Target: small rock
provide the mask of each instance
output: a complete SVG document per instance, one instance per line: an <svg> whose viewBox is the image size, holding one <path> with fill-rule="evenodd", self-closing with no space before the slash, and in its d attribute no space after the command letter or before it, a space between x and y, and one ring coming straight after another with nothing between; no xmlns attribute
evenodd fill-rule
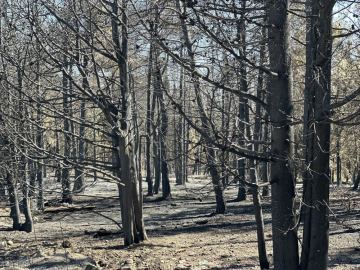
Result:
<svg viewBox="0 0 360 270"><path fill-rule="evenodd" d="M191 270L191 267L190 267L183 265L178 265L173 269L176 270Z"/></svg>
<svg viewBox="0 0 360 270"><path fill-rule="evenodd" d="M194 222L199 225L203 225L208 223L208 220L201 220Z"/></svg>
<svg viewBox="0 0 360 270"><path fill-rule="evenodd" d="M98 264L100 267L105 267L108 265L102 261L99 261Z"/></svg>
<svg viewBox="0 0 360 270"><path fill-rule="evenodd" d="M119 268L122 270L137 270L137 267L134 265L126 265L126 266Z"/></svg>
<svg viewBox="0 0 360 270"><path fill-rule="evenodd" d="M88 264L85 268L85 270L100 270L100 268L94 265L90 264Z"/></svg>
<svg viewBox="0 0 360 270"><path fill-rule="evenodd" d="M7 242L5 241L1 241L0 244L0 248L5 248L7 246Z"/></svg>
<svg viewBox="0 0 360 270"><path fill-rule="evenodd" d="M205 263L201 263L200 265L200 269L210 269L210 265L209 265Z"/></svg>
<svg viewBox="0 0 360 270"><path fill-rule="evenodd" d="M126 259L126 264L133 264L134 263L133 259L128 259L127 261Z"/></svg>
<svg viewBox="0 0 360 270"><path fill-rule="evenodd" d="M7 241L7 245L12 246L13 245L13 241L9 240Z"/></svg>
<svg viewBox="0 0 360 270"><path fill-rule="evenodd" d="M196 253L193 252L193 253L188 254L188 256L196 256Z"/></svg>
<svg viewBox="0 0 360 270"><path fill-rule="evenodd" d="M70 248L71 246L71 242L68 240L64 240L62 243L62 247L65 248Z"/></svg>

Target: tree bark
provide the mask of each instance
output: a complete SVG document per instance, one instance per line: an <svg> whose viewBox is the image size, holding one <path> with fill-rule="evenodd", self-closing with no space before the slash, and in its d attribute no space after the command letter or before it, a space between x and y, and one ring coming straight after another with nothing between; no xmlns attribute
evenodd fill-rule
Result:
<svg viewBox="0 0 360 270"><path fill-rule="evenodd" d="M79 136L80 138L78 144L78 155L77 160L80 166L81 166L82 163L85 157L85 144L84 140L86 135L85 132L85 125L87 110L86 105L86 101L83 99L81 102L80 114L81 122L79 129ZM75 192L84 191L85 177L84 172L81 168L77 167L75 169L75 180L73 188L74 193ZM85 51L83 50L82 50L84 54L83 60L82 67L85 71L85 75L83 76L82 83L82 87L86 92L89 88L89 83L87 78L87 74L86 70L88 65L89 59ZM96 149L95 151L94 150L96 156Z"/></svg>
<svg viewBox="0 0 360 270"><path fill-rule="evenodd" d="M295 186L293 174L289 160L293 155L293 148L291 144L293 141L293 129L291 125L293 112L292 99L292 82L290 48L290 25L288 9L289 9L289 1L285 0L273 0L268 2L268 18L270 27L268 31L270 67L271 71L276 72L277 76L270 76L270 102L269 115L272 126L271 137L271 150L276 160L271 166L272 200L272 220L273 242L274 269L279 270L297 270L299 265L298 242L293 210L295 197Z"/></svg>
<svg viewBox="0 0 360 270"><path fill-rule="evenodd" d="M307 126L308 132L307 152L312 154L306 160L310 170L306 179L307 183L304 191L305 195L305 202L309 202L310 207L307 209L305 218L301 265L301 269L312 270L323 270L327 269L329 237L329 200L330 170L329 166L330 160L329 152L330 148L330 124L327 120L328 116L325 108L330 105L331 62L332 44L332 38L331 34L332 28L332 11L335 1L322 1L312 1L311 6L311 24L308 45L312 49L312 53L308 59L307 65L310 68L308 89L310 98L308 101Z"/></svg>
<svg viewBox="0 0 360 270"><path fill-rule="evenodd" d="M142 196L139 189L141 179L138 179L139 175L136 171L137 168L135 160L135 151L133 143L134 135L131 131L132 116L131 99L131 95L129 87L128 72L128 35L127 0L123 0L120 7L117 0L111 4L112 12L112 35L115 48L117 52L117 56L119 71L121 105L121 109L118 114L119 119L113 116L113 120L119 126L114 131L114 138L116 146L115 157L116 155L116 165L122 169L116 173L123 183L118 183L119 196L123 229L124 233L124 245L129 246L135 243L145 240L147 237L144 225L142 210ZM121 19L121 46L120 43L120 34L118 21L117 21L119 15ZM121 16L119 13L120 8Z"/></svg>
<svg viewBox="0 0 360 270"><path fill-rule="evenodd" d="M217 166L216 162L217 158L214 150L210 142L206 140L205 145L205 150L208 168L210 173L215 194L216 202L216 214L221 214L225 213L227 209L226 204L226 200L224 194L224 189L219 172ZM195 91L196 101L198 107L201 120L202 128L205 133L209 134L211 140L215 140L210 128L209 118L207 116L203 105L203 101L201 95L201 89L200 84L198 78L193 77L193 82ZM188 55L191 61L190 65L192 70L195 70L196 64L195 55L193 49L193 43L190 38L186 23L184 19L185 15L180 17L182 31L184 40ZM183 7L179 0L176 0L176 5L178 9L182 14L186 13L186 7Z"/></svg>
<svg viewBox="0 0 360 270"><path fill-rule="evenodd" d="M245 134L249 137L250 130L248 129L249 117L248 107L247 103L248 103L247 99L239 98L239 146L244 148L245 142ZM237 37L241 50L240 48L242 54L246 54L246 38L245 13L246 1L242 1L242 10L240 19L236 21L237 25ZM244 92L248 92L247 73L245 65L242 61L240 64L240 90ZM246 162L245 158L240 158L238 162L238 173L241 180L246 181ZM240 180L237 199L237 201L242 201L247 199L247 187L243 185Z"/></svg>
<svg viewBox="0 0 360 270"><path fill-rule="evenodd" d="M67 203L72 203L72 196L70 186L70 169L67 163L65 159L64 166L61 171L62 195L62 202ZM69 80L66 73L69 66L68 59L64 53L63 58L63 76L62 80L63 92L63 110L65 116L69 116L70 111L69 110L68 98L69 90ZM64 157L69 158L70 156L71 138L69 134L70 130L70 125L68 117L64 117L64 132L65 130L64 139Z"/></svg>
<svg viewBox="0 0 360 270"><path fill-rule="evenodd" d="M149 64L148 68L147 81L147 103L146 124L146 180L148 188L147 190L147 194L148 196L152 196L154 192L153 187L153 183L151 165L151 155L150 157L151 149L151 142L150 138L151 130L151 87L153 59L153 48L154 46L152 42L150 45L149 58L148 62Z"/></svg>
<svg viewBox="0 0 360 270"><path fill-rule="evenodd" d="M15 181L12 175L8 172L7 171L6 176L9 196L10 208L10 217L12 218L13 222L13 230L20 230L22 221L21 220L21 219L18 196L17 191L17 186Z"/></svg>

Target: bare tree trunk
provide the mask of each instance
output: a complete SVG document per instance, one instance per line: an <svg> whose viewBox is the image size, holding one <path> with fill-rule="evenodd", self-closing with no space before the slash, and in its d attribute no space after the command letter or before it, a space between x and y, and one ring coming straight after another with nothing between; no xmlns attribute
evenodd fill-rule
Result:
<svg viewBox="0 0 360 270"><path fill-rule="evenodd" d="M162 199L166 200L167 199L171 198L171 194L170 187L168 167L167 157L167 153L165 140L167 132L168 124L168 119L164 101L163 90L161 88L166 87L166 83L162 83L162 76L160 68L156 62L156 72L155 77L156 83L155 81L156 89L157 94L160 106L161 118L161 129L159 135L159 139L161 146L161 165L162 187ZM155 12L158 13L156 4L155 6ZM158 62L158 55L156 60ZM165 91L167 90L169 89L165 89Z"/></svg>
<svg viewBox="0 0 360 270"><path fill-rule="evenodd" d="M97 161L97 147L95 144L93 147L93 158L95 164ZM98 171L94 170L94 177L93 181L96 182L97 180L97 172ZM96 131L94 128L93 133L93 141L96 142ZM96 121L96 112L94 108L93 113L93 117L95 123Z"/></svg>
<svg viewBox="0 0 360 270"><path fill-rule="evenodd" d="M151 122L151 82L152 78L153 56L153 48L154 46L151 42L149 54L149 59L148 63L149 63L148 69L147 80L147 103L146 124L146 180L148 188L147 190L147 194L148 196L152 196L154 192L153 187L153 183L151 165L151 155L150 157L151 149L151 140L150 142L151 127L152 123Z"/></svg>
<svg viewBox="0 0 360 270"><path fill-rule="evenodd" d="M132 117L131 94L129 89L128 68L128 47L127 0L123 0L120 7L117 1L111 4L112 12L112 35L117 55L119 71L121 104L121 109L119 113L120 121L115 117L112 119L117 123L118 128L115 132L114 137L117 148L116 153L116 162L117 166L121 166L121 170L117 174L123 183L118 185L122 222L124 235L124 245L129 246L134 243L144 241L147 237L144 225L142 210L142 195L139 188L141 185L137 168L135 160L135 151L132 139L135 137L131 130ZM118 20L119 15L121 19L121 46L120 43L120 34ZM120 8L121 16L119 13Z"/></svg>
<svg viewBox="0 0 360 270"><path fill-rule="evenodd" d="M205 150L207 161L207 165L210 173L215 194L216 202L216 214L222 214L226 212L226 200L224 194L224 189L219 172L217 166L216 162L217 158L214 150L210 142L206 141L206 146ZM197 78L194 78L193 80L196 98L196 102L198 106L203 130L214 140L213 135L211 135L210 126L209 120L207 116L203 105L203 101L201 95L201 89L200 84ZM185 16L181 16L181 25L186 48L187 48L187 53L191 61L190 65L192 70L195 70L196 65L195 56L193 49L193 43L190 38L185 20L184 19ZM181 14L186 14L186 7L181 4L180 0L176 0L176 5Z"/></svg>
<svg viewBox="0 0 360 270"><path fill-rule="evenodd" d="M178 126L177 143L177 147L176 145L177 153L177 158L176 162L177 174L176 183L179 185L185 185L186 182L185 177L184 169L184 164L187 154L184 149L184 144L186 140L185 137L186 132L185 129L185 123L184 119L181 118L176 124L175 121L174 122L174 126L175 124ZM179 100L183 100L184 92L184 80L183 67L180 67L179 93ZM181 48L180 53L180 57L182 57L183 51ZM185 105L185 101L184 99L183 104ZM184 106L184 110L185 110L185 106ZM180 114L179 117L181 117Z"/></svg>
<svg viewBox="0 0 360 270"><path fill-rule="evenodd" d="M85 130L86 113L87 113L86 105L86 101L83 99L81 102L81 106L80 113L81 123L79 129L79 136L80 138L78 144L78 155L77 160L80 165L80 167L85 157L85 142L84 140L86 135ZM75 192L84 191L85 177L84 172L81 168L77 167L75 169L75 180L73 188L74 193ZM83 63L82 62L82 67L85 71L85 75L83 75L82 83L82 87L86 92L89 88L89 83L87 78L87 74L86 70L88 65L89 59L84 50L82 50L84 54ZM94 150L95 154L96 156L96 150Z"/></svg>
<svg viewBox="0 0 360 270"><path fill-rule="evenodd" d="M10 207L10 217L12 218L13 222L13 229L16 230L20 230L22 221L21 220L21 216L20 212L18 196L17 191L17 186L16 182L13 177L8 171L6 175L9 197Z"/></svg>
<svg viewBox="0 0 360 270"><path fill-rule="evenodd" d="M306 205L310 205L305 214L304 231L301 262L301 269L312 270L323 270L327 269L329 237L329 210L330 160L329 156L330 144L330 124L327 120L326 108L330 103L331 65L332 41L331 31L332 27L332 11L335 1L312 1L308 3L312 15L311 20L309 39L307 43L313 51L307 60L309 81L308 88L310 98L307 102L308 110L306 121L308 134L307 151L309 154L306 161L310 169L307 175L304 193Z"/></svg>
<svg viewBox="0 0 360 270"><path fill-rule="evenodd" d="M23 195L23 206L25 218L25 222L21 226L21 230L28 232L32 232L33 228L33 222L31 210L31 198L29 195L28 169L27 150L25 144L23 140L26 136L25 135L26 132L29 132L29 127L27 128L25 123L27 112L23 98L23 71L19 66L17 69L18 82L19 98L19 117L20 121L19 126L19 132L23 138L19 138L18 139L18 147L22 151L20 159L20 163L18 167L18 177L19 177Z"/></svg>
<svg viewBox="0 0 360 270"><path fill-rule="evenodd" d="M154 115L155 113L157 101L157 96L154 92L152 103L152 108L151 115L153 126L153 153L154 159L153 157L154 174L155 178L154 185L154 193L157 194L159 193L160 183L161 174L160 169L160 160L161 160L160 156L161 156L159 148L159 138L158 123L155 123Z"/></svg>
<svg viewBox="0 0 360 270"><path fill-rule="evenodd" d="M36 86L37 97L38 101L37 106L37 121L41 127L42 123L43 125L41 107L40 105L41 95L40 89L41 91L40 82L40 45L38 39L36 42L36 49L38 53L38 58L36 62L36 76L35 81L37 85ZM43 160L41 160L41 161L37 163L36 169L36 176L38 184L37 209L40 210L44 210L43 186L44 171ZM43 131L38 126L36 133L36 144L41 150L44 146Z"/></svg>
<svg viewBox="0 0 360 270"><path fill-rule="evenodd" d="M70 186L70 169L66 161L64 161L64 166L61 171L62 195L62 202L71 204L73 202L72 197ZM63 90L63 107L64 115L67 116L70 114L68 101L69 89L69 81L66 73L69 67L68 59L65 54L63 57L63 76L62 80ZM64 139L64 157L69 158L70 156L71 138L69 134L70 130L70 125L69 120L66 116L64 119L64 132L65 130Z"/></svg>
<svg viewBox="0 0 360 270"><path fill-rule="evenodd" d="M249 120L248 102L247 99L239 98L239 146L244 148L245 142L245 135L249 136L250 131L248 126ZM246 34L245 15L246 1L242 1L242 11L240 15L240 19L237 20L237 36L238 42L241 47L240 51L242 54L246 54ZM242 201L247 199L247 188L241 182L246 180L246 162L245 158L240 158L238 162L238 173L241 180L239 184L239 188L237 197L236 201ZM245 65L242 61L240 64L240 91L248 92L247 73Z"/></svg>
<svg viewBox="0 0 360 270"><path fill-rule="evenodd" d="M57 179L57 183L58 182L60 183L62 180L62 166L60 161L58 160L56 160L56 168L55 175ZM59 132L56 131L55 133L56 141L56 154L60 154L60 139ZM55 124L57 124L57 122L55 119Z"/></svg>
<svg viewBox="0 0 360 270"><path fill-rule="evenodd" d="M358 168L357 167L357 172L356 176L357 175L355 179L354 178L354 183L353 190L358 190L360 179L360 169Z"/></svg>
<svg viewBox="0 0 360 270"><path fill-rule="evenodd" d="M288 10L290 1L276 0L272 0L268 2L268 15L269 23L272 27L268 28L270 69L278 75L270 77L270 98L269 115L272 126L271 137L271 150L277 161L271 164L272 202L272 221L273 243L274 269L279 270L297 270L299 265L298 242L295 219L293 209L295 202L295 184L292 169L289 160L293 155L293 148L291 144L293 141L293 129L291 125L293 111L292 100L292 78L290 48L290 23Z"/></svg>

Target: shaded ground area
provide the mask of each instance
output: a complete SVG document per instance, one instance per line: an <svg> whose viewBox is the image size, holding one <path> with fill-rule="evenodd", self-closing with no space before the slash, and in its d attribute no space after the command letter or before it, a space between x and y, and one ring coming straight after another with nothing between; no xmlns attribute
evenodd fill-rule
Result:
<svg viewBox="0 0 360 270"><path fill-rule="evenodd" d="M121 231L119 204L116 184L101 182L94 186L86 189L86 193L76 196L74 205L65 205L58 203L56 190L51 191L53 198L44 212L35 216L35 232L28 234L24 232L11 231L11 221L8 217L9 210L3 201L0 210L0 241L12 241L13 245L0 248L0 269L85 269L86 265L93 264L104 269L259 269L257 257L256 230L251 201L241 202L232 201L236 196L237 188L230 186L227 191L228 205L228 214L215 216L211 215L215 207L211 187L206 179L191 179L186 187L172 185L172 201L160 201L155 197L145 197L144 211L149 241L131 248L124 249ZM332 187L330 236L329 269L360 269L360 192L350 192L348 186L339 189ZM263 198L266 236L269 259L272 259L270 204L269 198Z"/></svg>

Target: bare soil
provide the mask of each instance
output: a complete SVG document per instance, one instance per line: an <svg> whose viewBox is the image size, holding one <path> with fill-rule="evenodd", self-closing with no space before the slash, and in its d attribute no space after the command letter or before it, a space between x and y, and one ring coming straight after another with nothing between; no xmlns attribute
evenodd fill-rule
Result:
<svg viewBox="0 0 360 270"><path fill-rule="evenodd" d="M35 214L35 232L31 233L12 231L7 202L0 202L0 242L13 241L12 245L0 247L0 269L85 269L87 265L97 265L93 269L242 269L259 269L257 254L256 227L251 198L244 202L235 202L237 186L229 186L226 192L228 203L228 213L224 215L212 215L215 208L214 199L208 179L198 177L190 180L185 187L172 184L172 200L162 201L156 196L144 198L144 216L149 240L129 248L124 248L121 231L121 222L116 184L103 182L87 188L84 193L76 196L73 205L60 204L59 187L46 190L51 198L44 212ZM360 269L360 192L350 191L349 185L341 188L332 187L331 194L329 269ZM268 254L271 262L272 258L272 243L270 211L270 198L263 198L263 206ZM48 187L54 186L54 182L48 180Z"/></svg>

